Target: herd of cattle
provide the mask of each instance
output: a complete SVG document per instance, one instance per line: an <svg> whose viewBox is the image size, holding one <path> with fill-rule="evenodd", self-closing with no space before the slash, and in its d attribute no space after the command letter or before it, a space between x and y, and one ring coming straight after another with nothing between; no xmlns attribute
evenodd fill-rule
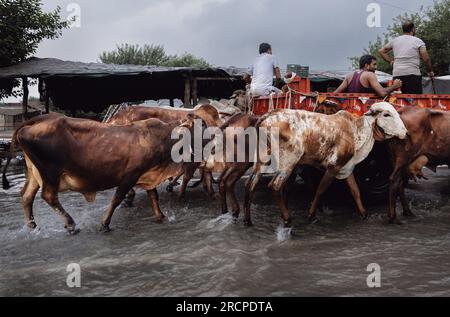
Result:
<svg viewBox="0 0 450 317"><path fill-rule="evenodd" d="M285 225L289 226L291 222L286 204L285 189L299 165L309 165L320 169L325 172L316 191L309 213L310 222L317 222L316 211L321 196L335 178L346 180L360 215L364 220L367 216L353 172L355 166L366 158L373 148L375 141L387 142L392 156L386 158L386 164L393 163L394 169L390 179L389 208L388 215L391 223L396 221L396 201L399 196L405 217L413 215L405 198L405 185L409 179L423 178L422 170L425 166L434 170L438 165L450 165L450 113L434 110L409 107L397 111L388 103L384 102L373 105L365 116L359 118L343 111L329 115L298 110L278 109L261 117L243 112L231 113L211 104L199 106L192 110L154 107L132 106L122 110L105 123L88 120L71 118L57 114L48 114L31 119L18 128L12 138L11 153L19 146L24 153L28 178L21 193L26 225L32 229L37 228L33 213L33 202L38 191L42 188L42 197L62 218L69 233L77 233L75 222L60 203L58 193L66 191L82 192L88 202L93 202L97 192L117 188L102 221L101 230L108 231L114 210L124 201L131 203L134 196L133 188L137 186L147 190L154 213L159 220L163 220L164 215L159 206L157 189L163 182L171 180L170 189L182 175L180 197L184 197L189 182L197 170L201 171L202 179L210 195L214 196L212 173L219 173L218 186L222 213L228 213L228 201L234 218L238 218L241 210L235 191L236 184L248 171L253 169L246 184L244 207L244 224L251 225L250 209L254 191L263 174L262 169L267 163L258 158L255 163L247 154L243 162L219 162L210 157L203 162L189 162L175 163L171 157L172 148L177 141L171 138L173 131L184 129L192 130L196 119L202 120L204 127L218 127L223 131L229 128L276 128L279 132L279 158L277 170L270 175L271 179L269 186L279 207ZM3 170L3 187L8 190L9 184L5 174L11 156ZM223 151L236 151L236 139L231 147L224 147Z"/></svg>

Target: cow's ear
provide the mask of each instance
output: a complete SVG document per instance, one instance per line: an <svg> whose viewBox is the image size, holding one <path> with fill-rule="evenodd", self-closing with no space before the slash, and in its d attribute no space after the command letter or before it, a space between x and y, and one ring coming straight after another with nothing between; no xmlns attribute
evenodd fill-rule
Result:
<svg viewBox="0 0 450 317"><path fill-rule="evenodd" d="M367 113L365 113L365 116L374 116L378 115L381 111L379 110L377 110L371 107Z"/></svg>
<svg viewBox="0 0 450 317"><path fill-rule="evenodd" d="M368 109L370 110L363 115L368 116L373 116L377 114L371 109Z"/></svg>
<svg viewBox="0 0 450 317"><path fill-rule="evenodd" d="M438 115L443 115L444 113L442 111L436 110L429 110L430 114L433 115L440 116Z"/></svg>

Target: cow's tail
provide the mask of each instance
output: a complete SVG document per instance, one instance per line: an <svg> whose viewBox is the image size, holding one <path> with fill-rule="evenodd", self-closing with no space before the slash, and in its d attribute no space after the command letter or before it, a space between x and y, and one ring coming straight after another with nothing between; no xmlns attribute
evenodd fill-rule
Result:
<svg viewBox="0 0 450 317"><path fill-rule="evenodd" d="M255 125L257 138L256 142L257 145L254 159L254 163L253 167L254 171L260 171L262 166L265 165L261 158L261 154L270 155L271 143L270 129L265 128L267 127L262 127L263 122L269 117L270 113L268 113L259 118L253 118L256 122ZM266 153L262 153L262 149L260 148L261 144L261 139L263 135L266 142L265 147Z"/></svg>
<svg viewBox="0 0 450 317"><path fill-rule="evenodd" d="M34 125L33 124L37 122L35 120L31 120L22 124L17 128L12 137L11 143L7 160L6 164L3 169L2 174L2 185L4 190L6 190L10 189L10 184L6 176L6 172L9 165L11 161L14 156L16 147L19 143L17 138L18 136L19 131L26 126Z"/></svg>
<svg viewBox="0 0 450 317"><path fill-rule="evenodd" d="M9 165L11 161L14 156L17 142L17 134L19 130L18 128L14 133L12 137L12 138L8 155L6 164L3 169L2 174L2 185L4 190L8 190L10 188L10 184L6 176L6 172Z"/></svg>

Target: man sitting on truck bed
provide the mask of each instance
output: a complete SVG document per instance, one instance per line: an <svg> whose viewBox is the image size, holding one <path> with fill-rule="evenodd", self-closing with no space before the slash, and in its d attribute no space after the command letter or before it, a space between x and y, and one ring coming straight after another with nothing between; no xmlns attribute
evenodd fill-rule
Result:
<svg viewBox="0 0 450 317"><path fill-rule="evenodd" d="M276 57L272 53L272 49L270 44L266 43L262 43L259 49L260 55L255 61L251 67L248 71L244 79L248 82L250 76L252 76L250 88L250 92L255 96L267 96L274 92L278 94L282 91L274 86L273 83L274 74L276 78L276 84L277 86L281 84L281 74L278 61Z"/></svg>
<svg viewBox="0 0 450 317"><path fill-rule="evenodd" d="M381 97L385 97L395 90L402 86L401 80L395 80L392 86L386 88L382 87L377 78L375 72L377 69L377 60L375 56L369 55L363 55L360 60L360 70L352 73L348 75L340 86L334 93L341 93L345 92L352 93L376 93Z"/></svg>

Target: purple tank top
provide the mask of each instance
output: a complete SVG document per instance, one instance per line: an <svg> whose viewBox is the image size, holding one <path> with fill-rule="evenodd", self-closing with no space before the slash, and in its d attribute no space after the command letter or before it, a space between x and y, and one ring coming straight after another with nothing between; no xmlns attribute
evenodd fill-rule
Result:
<svg viewBox="0 0 450 317"><path fill-rule="evenodd" d="M371 88L367 88L362 85L360 81L361 76L364 72L365 71L358 72L360 71L355 71L352 79L348 87L347 91L350 93L374 93L374 90Z"/></svg>

